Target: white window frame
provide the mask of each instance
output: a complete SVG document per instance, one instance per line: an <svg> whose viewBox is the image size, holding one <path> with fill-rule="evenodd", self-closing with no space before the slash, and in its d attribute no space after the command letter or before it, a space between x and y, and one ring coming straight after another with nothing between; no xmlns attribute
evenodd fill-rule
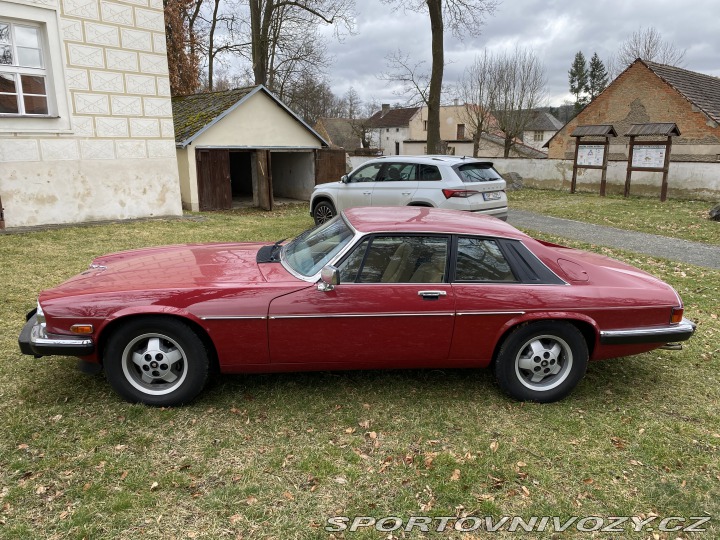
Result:
<svg viewBox="0 0 720 540"><path fill-rule="evenodd" d="M48 115L0 114L0 133L71 133L71 121L64 69L65 59L57 6L43 6L22 4L15 1L0 0L0 21L16 26L34 27L39 30L43 63L43 68L23 68L16 65L0 65L0 71L7 73L14 73L19 80L19 74L44 76L48 110Z"/></svg>
<svg viewBox="0 0 720 540"><path fill-rule="evenodd" d="M28 23L24 24L18 23L0 16L0 25L7 25L9 29L9 43L0 44L0 47L10 46L13 64L0 64L0 73L13 76L16 93L3 95L15 95L18 109L17 113L0 112L1 116L31 116L46 117L51 116L51 112L48 94L48 82L45 57L46 44L44 42L44 31L40 25ZM16 32L20 28L30 28L36 31L39 38L38 46L40 55L40 67L29 67L20 65ZM41 96L45 98L47 112L36 114L28 113L25 108L25 96ZM22 76L40 77L44 80L45 94L33 94L26 91L22 82Z"/></svg>

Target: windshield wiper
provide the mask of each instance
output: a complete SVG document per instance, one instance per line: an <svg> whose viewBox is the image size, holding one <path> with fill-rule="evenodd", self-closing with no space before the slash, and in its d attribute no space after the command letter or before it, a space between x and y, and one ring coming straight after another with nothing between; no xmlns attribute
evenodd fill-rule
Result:
<svg viewBox="0 0 720 540"><path fill-rule="evenodd" d="M276 253L279 252L281 245L286 239L287 238L284 238L274 243L270 251L270 261L273 261L280 260L276 258Z"/></svg>

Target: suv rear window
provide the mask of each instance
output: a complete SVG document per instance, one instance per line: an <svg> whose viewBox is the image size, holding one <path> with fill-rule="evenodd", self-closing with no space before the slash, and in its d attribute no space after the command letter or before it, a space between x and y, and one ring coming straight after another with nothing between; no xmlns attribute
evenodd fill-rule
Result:
<svg viewBox="0 0 720 540"><path fill-rule="evenodd" d="M501 180L502 178L496 170L488 163L468 163L457 166L456 169L462 181L468 183L483 182Z"/></svg>

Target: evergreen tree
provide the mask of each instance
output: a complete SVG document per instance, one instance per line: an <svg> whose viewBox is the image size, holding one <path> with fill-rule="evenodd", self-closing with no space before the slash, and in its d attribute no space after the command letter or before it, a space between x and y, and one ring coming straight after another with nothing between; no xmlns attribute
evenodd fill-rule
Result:
<svg viewBox="0 0 720 540"><path fill-rule="evenodd" d="M577 111L581 110L587 102L587 96L581 95L588 91L588 70L587 63L582 51L577 51L569 73L569 79L570 91L576 98L575 106Z"/></svg>
<svg viewBox="0 0 720 540"><path fill-rule="evenodd" d="M607 86L608 82L608 73L603 63L595 52L591 59L589 66L587 86L587 90L590 95L591 100L598 96Z"/></svg>

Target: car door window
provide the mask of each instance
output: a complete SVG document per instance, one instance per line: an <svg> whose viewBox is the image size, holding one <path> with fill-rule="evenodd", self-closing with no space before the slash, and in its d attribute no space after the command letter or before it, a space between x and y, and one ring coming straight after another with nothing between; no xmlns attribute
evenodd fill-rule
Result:
<svg viewBox="0 0 720 540"><path fill-rule="evenodd" d="M458 241L457 259L455 273L455 281L462 282L513 282L517 280L509 264L496 241L487 239L468 237L460 237Z"/></svg>
<svg viewBox="0 0 720 540"><path fill-rule="evenodd" d="M351 182L371 182L375 181L378 173L384 164L380 163L378 164L374 164L368 165L360 169L351 176L350 179Z"/></svg>
<svg viewBox="0 0 720 540"><path fill-rule="evenodd" d="M416 165L405 163L391 163L386 165L385 169L382 172L377 178L378 181L397 181L416 180L416 175L415 173Z"/></svg>
<svg viewBox="0 0 720 540"><path fill-rule="evenodd" d="M370 241L363 241L340 265L340 281L347 283L442 283L445 279L448 250L448 237L422 236L376 236Z"/></svg>
<svg viewBox="0 0 720 540"><path fill-rule="evenodd" d="M418 179L421 181L438 181L442 179L441 174L437 166L432 165L428 165L424 164L419 166L418 173Z"/></svg>

